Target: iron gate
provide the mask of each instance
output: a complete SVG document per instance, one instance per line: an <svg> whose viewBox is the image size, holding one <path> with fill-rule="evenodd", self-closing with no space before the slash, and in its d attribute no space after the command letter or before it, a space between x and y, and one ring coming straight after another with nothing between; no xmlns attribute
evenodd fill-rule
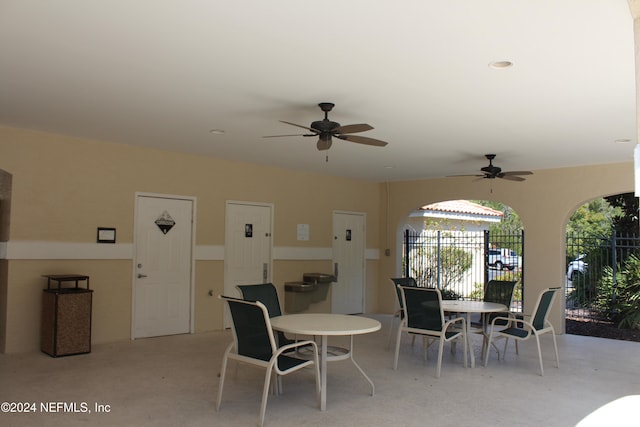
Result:
<svg viewBox="0 0 640 427"><path fill-rule="evenodd" d="M484 284L491 280L519 280L514 296L513 311L521 312L523 284L521 280L524 267L524 233L510 234L492 234L488 231L444 231L438 230L418 232L405 229L402 258L404 277L415 277L419 286L435 287L441 290L443 298L452 299L462 298L466 299L481 300L484 294Z"/></svg>

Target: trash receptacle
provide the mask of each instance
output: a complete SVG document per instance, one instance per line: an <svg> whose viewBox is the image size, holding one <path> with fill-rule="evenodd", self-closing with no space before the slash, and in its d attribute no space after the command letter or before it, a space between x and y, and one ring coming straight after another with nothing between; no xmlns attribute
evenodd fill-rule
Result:
<svg viewBox="0 0 640 427"><path fill-rule="evenodd" d="M91 340L92 290L89 289L89 276L70 274L72 275L44 275L48 280L47 289L43 289L42 304L41 333L41 351L54 357L87 353L91 352ZM65 287L63 283L75 282L75 286ZM86 289L79 286L81 281L86 282ZM57 287L52 287L52 282L57 282Z"/></svg>

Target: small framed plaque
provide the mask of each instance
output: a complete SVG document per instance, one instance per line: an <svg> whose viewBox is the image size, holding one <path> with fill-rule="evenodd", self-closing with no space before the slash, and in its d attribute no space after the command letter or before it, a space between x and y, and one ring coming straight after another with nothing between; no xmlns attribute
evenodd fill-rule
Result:
<svg viewBox="0 0 640 427"><path fill-rule="evenodd" d="M115 243L116 239L116 229L112 228L98 227L97 230L97 243Z"/></svg>

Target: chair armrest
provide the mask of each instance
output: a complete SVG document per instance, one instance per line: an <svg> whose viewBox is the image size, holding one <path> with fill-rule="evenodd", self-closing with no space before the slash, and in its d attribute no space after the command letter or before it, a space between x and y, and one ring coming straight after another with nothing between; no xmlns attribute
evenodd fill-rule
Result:
<svg viewBox="0 0 640 427"><path fill-rule="evenodd" d="M318 352L317 344L314 341L310 340L306 340L304 341L298 341L294 343L282 346L283 347L278 348L277 352L276 352L278 355L291 350L294 349L311 345L314 349L314 353L317 354Z"/></svg>
<svg viewBox="0 0 640 427"><path fill-rule="evenodd" d="M445 322L443 329L446 330L449 326L454 324L455 323L460 323L462 324L465 331L466 333L466 319L462 317L456 317Z"/></svg>
<svg viewBox="0 0 640 427"><path fill-rule="evenodd" d="M495 326L496 322L501 321L507 322L506 325L498 325L501 327L512 327L514 322L518 328L520 324L531 329L534 329L531 323L523 319L519 319L513 315L507 316L509 317L504 316L496 317L492 320L491 326L492 330Z"/></svg>

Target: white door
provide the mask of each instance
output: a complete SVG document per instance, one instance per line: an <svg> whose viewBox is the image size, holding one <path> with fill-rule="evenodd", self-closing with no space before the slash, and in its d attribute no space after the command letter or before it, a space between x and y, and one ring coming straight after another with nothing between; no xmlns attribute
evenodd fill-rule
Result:
<svg viewBox="0 0 640 427"><path fill-rule="evenodd" d="M136 201L134 279L133 306L133 338L190 333L191 308L193 200L137 195Z"/></svg>
<svg viewBox="0 0 640 427"><path fill-rule="evenodd" d="M332 301L332 313L351 314L362 313L364 309L364 279L365 257L365 217L363 213L334 212L333 219L333 252L334 272L338 280L331 285Z"/></svg>
<svg viewBox="0 0 640 427"><path fill-rule="evenodd" d="M225 232L224 279L224 294L228 296L240 296L235 286L247 284L267 283L271 281L272 205L257 204L238 202L227 202L226 209ZM225 313L225 327L230 327L230 322Z"/></svg>

